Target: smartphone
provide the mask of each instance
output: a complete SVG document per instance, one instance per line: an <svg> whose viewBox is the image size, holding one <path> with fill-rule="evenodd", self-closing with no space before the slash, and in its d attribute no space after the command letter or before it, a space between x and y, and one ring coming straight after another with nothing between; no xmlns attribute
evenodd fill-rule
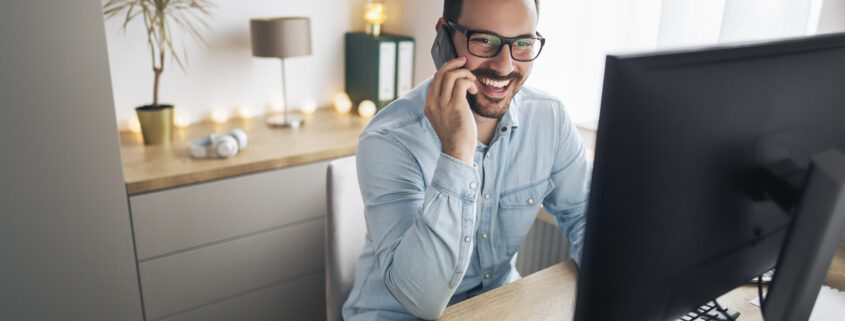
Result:
<svg viewBox="0 0 845 321"><path fill-rule="evenodd" d="M439 28L434 42L432 46L431 53L436 69L438 70L447 62L458 57L448 30L444 24ZM476 97L468 92L466 94L468 103L474 102ZM474 117L472 121L475 121Z"/></svg>
<svg viewBox="0 0 845 321"><path fill-rule="evenodd" d="M437 70L441 68L443 64L458 57L448 30L444 24L440 26L433 44L432 46L431 53L433 60Z"/></svg>

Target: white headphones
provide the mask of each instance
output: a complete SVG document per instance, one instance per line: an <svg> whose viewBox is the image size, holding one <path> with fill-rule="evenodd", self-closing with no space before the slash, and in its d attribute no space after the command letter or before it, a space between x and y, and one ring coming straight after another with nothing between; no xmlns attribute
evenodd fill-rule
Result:
<svg viewBox="0 0 845 321"><path fill-rule="evenodd" d="M233 156L246 147L248 142L247 134L241 129L234 129L229 133L216 133L200 138L194 140L188 145L193 158L228 158Z"/></svg>

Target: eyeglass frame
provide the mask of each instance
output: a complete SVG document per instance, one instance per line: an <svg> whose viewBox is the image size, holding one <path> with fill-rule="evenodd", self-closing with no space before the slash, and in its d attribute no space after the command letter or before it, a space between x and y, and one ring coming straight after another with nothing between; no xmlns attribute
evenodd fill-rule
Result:
<svg viewBox="0 0 845 321"><path fill-rule="evenodd" d="M451 20L446 20L446 24L451 28L464 34L467 40L466 42L467 50L473 56L481 58L492 58L497 56L501 51L505 44L509 45L509 50L510 56L513 60L521 62L530 62L536 60L541 53L545 43L546 38L543 37L540 33L535 31L536 36L529 36L505 37L494 32L477 30L472 30ZM502 40L502 41L495 53L489 56L481 56L474 53L469 49L470 43L469 39L473 33L481 33L495 36ZM540 48L535 56L529 60L517 59L513 54L513 43L517 40L524 39L527 38L532 38L540 41Z"/></svg>

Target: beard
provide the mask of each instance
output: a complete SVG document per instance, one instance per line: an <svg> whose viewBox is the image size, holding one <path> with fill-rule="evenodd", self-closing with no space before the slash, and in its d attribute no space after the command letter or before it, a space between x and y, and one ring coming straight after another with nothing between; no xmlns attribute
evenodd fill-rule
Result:
<svg viewBox="0 0 845 321"><path fill-rule="evenodd" d="M505 97L498 99L491 99L488 97L482 97L488 104L483 104L479 100L479 95L483 95L480 87L479 93L475 95L467 93L466 97L470 108L473 112L482 117L488 118L499 119L507 112L510 102L515 94L519 91L525 76L517 72L513 72L504 76L498 75L493 69L477 69L471 71L478 79L487 78L498 81L503 80L511 80L512 92ZM501 103L505 104L503 108L497 108Z"/></svg>

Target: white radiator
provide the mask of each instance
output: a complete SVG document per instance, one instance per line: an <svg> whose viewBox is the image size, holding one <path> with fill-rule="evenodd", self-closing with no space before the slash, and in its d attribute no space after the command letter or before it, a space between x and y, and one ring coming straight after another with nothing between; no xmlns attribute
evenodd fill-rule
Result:
<svg viewBox="0 0 845 321"><path fill-rule="evenodd" d="M554 218L549 215L545 211L541 210L519 250L516 265L517 269L523 277L547 267L568 259L569 257L569 244L560 231L554 222Z"/></svg>

